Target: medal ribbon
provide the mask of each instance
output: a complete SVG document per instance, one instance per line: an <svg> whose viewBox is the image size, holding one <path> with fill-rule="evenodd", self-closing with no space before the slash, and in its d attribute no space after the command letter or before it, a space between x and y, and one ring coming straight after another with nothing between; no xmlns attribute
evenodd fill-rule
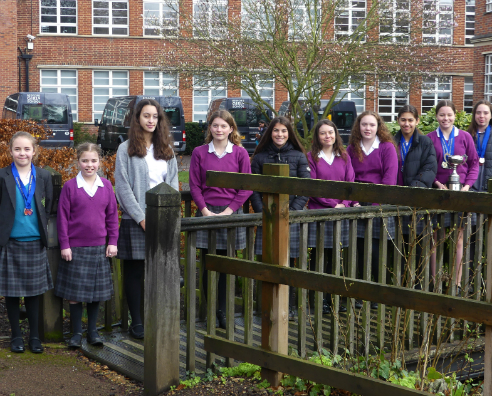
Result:
<svg viewBox="0 0 492 396"><path fill-rule="evenodd" d="M27 216L32 214L32 199L34 195L36 183L36 174L35 168L33 164L31 164L31 174L29 183L28 188L24 185L20 178L18 171L14 162L11 166L12 173L15 179L17 185L23 197L25 204L25 208L24 212Z"/></svg>
<svg viewBox="0 0 492 396"><path fill-rule="evenodd" d="M482 143L480 143L480 133L477 133L477 152L479 156L479 158L484 158L485 156L486 147L489 139L491 130L491 126L489 125L486 129L484 135Z"/></svg>
<svg viewBox="0 0 492 396"><path fill-rule="evenodd" d="M401 137L400 142L400 148L402 163L402 171L403 169L404 163L407 155L411 146L413 139L413 134L408 143L406 141L402 133Z"/></svg>
<svg viewBox="0 0 492 396"><path fill-rule="evenodd" d="M438 128L440 140L441 142L443 153L443 158L446 162L448 154L449 155L454 155L455 141L455 136L454 134L455 128L453 125L453 128L450 134L449 139L450 140L446 141L440 128Z"/></svg>

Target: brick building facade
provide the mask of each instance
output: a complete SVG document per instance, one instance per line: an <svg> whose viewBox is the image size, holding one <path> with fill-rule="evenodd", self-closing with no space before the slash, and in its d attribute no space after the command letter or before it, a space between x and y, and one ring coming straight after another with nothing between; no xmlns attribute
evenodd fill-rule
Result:
<svg viewBox="0 0 492 396"><path fill-rule="evenodd" d="M159 15L165 12L164 2L157 0L109 0L104 1L50 0L0 0L2 12L0 34L0 103L9 94L26 89L26 61L21 55L32 55L29 65L29 87L31 91L62 92L69 95L74 113L74 120L91 124L96 118L100 119L106 100L112 96L135 94L178 94L183 99L186 121L204 120L208 102L215 97L228 96L240 96L242 92L226 89L216 90L205 87L185 87L171 67L166 72L156 70L157 55L163 48L163 40L150 29L145 28L145 14ZM450 32L422 38L432 41L450 43L436 48L445 52L449 61L440 77L429 78L421 83L411 83L407 90L395 89L371 77L365 79L365 92L348 94L348 98L356 101L359 112L364 109L379 111L388 120L393 118L402 104L408 102L424 112L443 98L452 99L458 109L471 110L472 102L487 97L492 100L492 0L412 0L438 3L440 14L451 14L456 22ZM269 91L277 110L288 95L284 90L276 89L272 81ZM360 12L372 0L350 2L350 12ZM35 37L33 50L27 50L27 34ZM229 4L236 4L239 0L229 0Z"/></svg>

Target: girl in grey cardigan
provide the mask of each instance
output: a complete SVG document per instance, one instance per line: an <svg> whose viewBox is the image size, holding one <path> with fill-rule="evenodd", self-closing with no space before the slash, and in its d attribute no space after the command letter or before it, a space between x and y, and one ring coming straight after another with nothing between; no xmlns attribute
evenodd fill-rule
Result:
<svg viewBox="0 0 492 396"><path fill-rule="evenodd" d="M117 152L115 175L115 185L116 195L122 211L118 243L118 258L124 260L125 291L132 320L129 332L132 337L139 339L144 338L144 328L140 313L141 279L144 273L145 247L145 192L164 181L175 189L179 190L177 162L172 147L172 140L167 119L158 103L150 98L138 102L132 117L129 133L129 139L120 145Z"/></svg>

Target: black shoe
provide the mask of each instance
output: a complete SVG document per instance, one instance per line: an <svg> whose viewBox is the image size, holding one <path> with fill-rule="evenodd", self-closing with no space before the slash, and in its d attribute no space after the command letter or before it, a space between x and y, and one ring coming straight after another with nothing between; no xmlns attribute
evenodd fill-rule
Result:
<svg viewBox="0 0 492 396"><path fill-rule="evenodd" d="M24 342L22 337L15 337L17 338L13 338L10 343L10 348L11 352L18 353L23 353L25 350ZM19 340L21 341L16 341Z"/></svg>
<svg viewBox="0 0 492 396"><path fill-rule="evenodd" d="M378 308L378 303L376 302L371 302L370 305L371 310L377 310Z"/></svg>
<svg viewBox="0 0 492 396"><path fill-rule="evenodd" d="M226 329L226 317L225 313L221 310L218 310L216 314L217 319L219 324L219 328L224 329Z"/></svg>
<svg viewBox="0 0 492 396"><path fill-rule="evenodd" d="M323 306L322 311L323 315L327 315L332 313L331 306L328 304L324 303Z"/></svg>
<svg viewBox="0 0 492 396"><path fill-rule="evenodd" d="M185 282L183 277L180 276L180 288L184 287Z"/></svg>
<svg viewBox="0 0 492 396"><path fill-rule="evenodd" d="M102 346L103 344L103 340L101 336L99 335L97 331L93 331L93 332L87 334L87 341L90 345L95 346Z"/></svg>
<svg viewBox="0 0 492 396"><path fill-rule="evenodd" d="M28 343L30 351L37 354L42 353L44 349L39 338L31 338Z"/></svg>
<svg viewBox="0 0 492 396"><path fill-rule="evenodd" d="M355 300L355 301L354 305L355 309L361 309L363 306L362 300Z"/></svg>
<svg viewBox="0 0 492 396"><path fill-rule="evenodd" d="M82 334L80 333L74 333L72 337L68 340L67 344L69 348L80 348L82 345Z"/></svg>
<svg viewBox="0 0 492 396"><path fill-rule="evenodd" d="M456 292L456 297L461 297L463 296L462 291L462 290L461 286L458 285L456 289L457 289Z"/></svg>
<svg viewBox="0 0 492 396"><path fill-rule="evenodd" d="M144 326L141 324L138 324L130 326L129 331L130 336L136 339L143 339L144 337Z"/></svg>
<svg viewBox="0 0 492 396"><path fill-rule="evenodd" d="M339 313L342 313L347 312L347 308L344 306L340 304L339 307Z"/></svg>

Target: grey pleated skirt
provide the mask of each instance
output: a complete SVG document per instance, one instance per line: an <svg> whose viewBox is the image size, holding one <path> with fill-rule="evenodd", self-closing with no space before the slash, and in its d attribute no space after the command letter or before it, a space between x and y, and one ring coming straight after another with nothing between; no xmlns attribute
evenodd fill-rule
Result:
<svg viewBox="0 0 492 396"><path fill-rule="evenodd" d="M332 221L325 222L324 244L324 248L333 248L334 222ZM342 220L341 225L341 239L342 247L347 247L349 243L349 220ZM316 222L308 224L308 247L312 248L316 247Z"/></svg>
<svg viewBox="0 0 492 396"><path fill-rule="evenodd" d="M118 251L117 258L125 260L145 260L145 233L141 226L131 219L122 219L120 225L119 232L119 236L117 244Z"/></svg>

